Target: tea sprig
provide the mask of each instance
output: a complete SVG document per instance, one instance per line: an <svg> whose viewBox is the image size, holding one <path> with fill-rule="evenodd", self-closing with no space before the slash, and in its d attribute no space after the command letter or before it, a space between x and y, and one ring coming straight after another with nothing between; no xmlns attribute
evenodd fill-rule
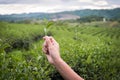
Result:
<svg viewBox="0 0 120 80"><path fill-rule="evenodd" d="M45 25L44 30L45 36L49 35L48 34L48 29L55 23L53 21L49 21L45 20L46 25L45 23L46 27Z"/></svg>

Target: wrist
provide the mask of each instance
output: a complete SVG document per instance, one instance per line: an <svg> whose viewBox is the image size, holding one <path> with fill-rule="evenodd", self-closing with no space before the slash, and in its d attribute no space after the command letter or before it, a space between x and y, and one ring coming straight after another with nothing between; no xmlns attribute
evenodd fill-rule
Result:
<svg viewBox="0 0 120 80"><path fill-rule="evenodd" d="M54 60L54 64L52 65L56 66L56 65L64 62L62 58L57 58L59 59Z"/></svg>

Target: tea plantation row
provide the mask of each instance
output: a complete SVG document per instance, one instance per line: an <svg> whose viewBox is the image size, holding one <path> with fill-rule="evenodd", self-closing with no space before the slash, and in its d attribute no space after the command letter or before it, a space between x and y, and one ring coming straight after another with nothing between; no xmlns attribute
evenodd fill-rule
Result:
<svg viewBox="0 0 120 80"><path fill-rule="evenodd" d="M60 50L62 58L81 76L86 80L120 80L120 27L118 26L109 26L114 23L112 22L108 22L104 23L100 22L85 23L79 24L81 23L64 23L60 25L57 21L49 30L49 35L52 35L57 41L60 45ZM45 26L44 24L35 25L33 24L22 24L12 23L0 22L0 80L64 80L53 66L49 64L45 56L42 51L42 46L43 42L42 37L44 36L44 32L43 30Z"/></svg>

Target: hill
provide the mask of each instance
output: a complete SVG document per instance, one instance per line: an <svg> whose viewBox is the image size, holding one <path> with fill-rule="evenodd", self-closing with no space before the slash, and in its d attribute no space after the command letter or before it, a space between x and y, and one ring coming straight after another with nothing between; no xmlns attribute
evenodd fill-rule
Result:
<svg viewBox="0 0 120 80"><path fill-rule="evenodd" d="M93 15L103 17L110 19L120 19L120 8L116 8L114 9L106 9L96 10L86 9L82 10L68 11L61 12L55 13L31 13L27 14L25 13L21 14L17 14L5 15L0 15L0 21L17 21L31 19L44 19L45 18L51 20L49 19L58 20L64 20L68 19L66 20L71 19L77 19L81 17L89 16Z"/></svg>

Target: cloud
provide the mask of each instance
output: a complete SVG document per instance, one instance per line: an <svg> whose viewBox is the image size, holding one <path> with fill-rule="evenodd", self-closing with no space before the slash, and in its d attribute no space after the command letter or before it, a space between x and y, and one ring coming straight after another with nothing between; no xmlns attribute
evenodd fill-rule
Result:
<svg viewBox="0 0 120 80"><path fill-rule="evenodd" d="M108 5L108 2L104 0L100 0L100 1L95 2L92 4L99 6L104 6Z"/></svg>
<svg viewBox="0 0 120 80"><path fill-rule="evenodd" d="M0 0L0 4L52 4L56 3L56 4L64 1L60 0L55 0L57 1L53 0Z"/></svg>
<svg viewBox="0 0 120 80"><path fill-rule="evenodd" d="M0 14L11 14L16 13L18 14L23 13L38 12L49 12L49 13L64 11L76 10L81 9L108 9L113 8L120 7L118 3L115 3L118 1L119 3L120 1L116 0L117 1L110 0L0 0Z"/></svg>
<svg viewBox="0 0 120 80"><path fill-rule="evenodd" d="M82 2L91 3L94 1L92 0L78 0L78 2Z"/></svg>
<svg viewBox="0 0 120 80"><path fill-rule="evenodd" d="M51 13L65 11L69 11L79 9L79 6L67 6L63 5L65 6L61 5L56 5L49 7L51 6L47 5L42 6L44 5L34 4L8 4L6 5L0 5L0 12L3 12L0 14L12 14L17 13L18 14L22 13L37 12L46 12Z"/></svg>

